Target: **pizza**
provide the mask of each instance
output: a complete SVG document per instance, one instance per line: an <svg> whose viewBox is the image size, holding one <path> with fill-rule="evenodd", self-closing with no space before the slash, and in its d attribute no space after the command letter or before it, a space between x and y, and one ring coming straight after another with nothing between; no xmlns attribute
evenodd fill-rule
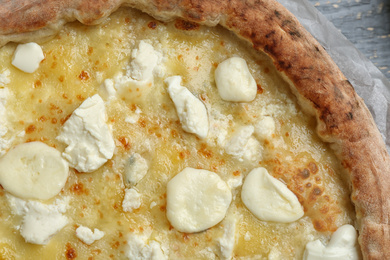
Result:
<svg viewBox="0 0 390 260"><path fill-rule="evenodd" d="M390 159L382 139L367 108L326 52L285 8L274 1L101 1L76 0L72 1L4 2L0 5L0 140L0 259L361 259L386 259L389 255L388 202Z"/></svg>

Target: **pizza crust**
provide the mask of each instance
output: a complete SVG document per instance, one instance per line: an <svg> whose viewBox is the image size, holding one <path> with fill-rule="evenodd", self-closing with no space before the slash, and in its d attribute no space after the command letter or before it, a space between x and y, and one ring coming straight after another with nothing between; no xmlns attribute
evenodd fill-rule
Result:
<svg viewBox="0 0 390 260"><path fill-rule="evenodd" d="M359 240L364 259L390 259L390 201L387 196L390 192L390 158L382 138L363 100L357 95L352 86L319 43L302 27L294 16L274 0L254 1L243 1L239 0L225 1L218 0L213 1L201 0L186 1L150 0L139 1L133 0L113 0L105 1L75 0L61 1L55 0L24 1L3 1L0 5L0 46L10 42L42 41L56 34L65 23L77 20L85 24L97 24L122 5L134 7L164 21L180 18L196 23L200 23L212 26L219 24L233 31L239 36L253 45L255 49L266 52L273 60L276 67L290 84L300 103L306 111L316 116L318 133L323 140L331 144L342 164L348 170L352 193L351 197L356 209Z"/></svg>

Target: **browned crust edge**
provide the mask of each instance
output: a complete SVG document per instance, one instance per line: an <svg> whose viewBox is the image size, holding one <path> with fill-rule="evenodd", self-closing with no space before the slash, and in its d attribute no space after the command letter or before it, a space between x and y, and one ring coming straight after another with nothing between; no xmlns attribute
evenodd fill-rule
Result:
<svg viewBox="0 0 390 260"><path fill-rule="evenodd" d="M352 187L352 199L356 209L359 233L359 241L364 259L390 259L390 200L388 196L390 192L390 157L386 150L385 145L369 111L360 97L358 97L352 86L318 42L303 28L292 14L274 0L255 0L251 1L235 0L226 1L218 0L137 0L62 0L24 0L18 1L0 0L0 47L10 41L20 42L47 37L56 33L64 23L77 20L85 24L95 24L122 5L135 7L159 19L168 20L180 17L190 21L210 25L221 24L252 44L255 49L265 52L272 58L277 69L286 77L303 107L316 116L318 133L325 141L330 142L342 164L347 169Z"/></svg>

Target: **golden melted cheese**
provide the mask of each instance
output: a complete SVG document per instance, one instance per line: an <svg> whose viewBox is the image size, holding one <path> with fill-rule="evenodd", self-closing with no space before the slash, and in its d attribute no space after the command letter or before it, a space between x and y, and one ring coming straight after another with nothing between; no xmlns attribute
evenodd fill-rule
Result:
<svg viewBox="0 0 390 260"><path fill-rule="evenodd" d="M131 59L131 52L143 39L164 55L163 66L165 70L164 77L155 77L153 90L139 99L116 99L106 103L108 122L112 127L116 148L114 157L93 173L79 173L72 169L66 185L62 192L54 198L70 197L70 205L65 215L70 219L69 224L52 237L49 243L43 246L26 243L17 229L21 219L12 213L4 189L0 188L0 259L124 259L126 252L126 244L129 234L150 234L150 240L159 241L170 259L185 258L206 259L220 257L219 237L223 236L225 221L203 232L192 234L180 233L171 226L166 217L166 186L168 181L185 167L201 168L216 172L223 180L244 177L255 167L263 166L275 177L285 183L297 196L305 211L304 217L294 223L284 224L259 221L247 210L240 198L241 186L233 190L234 198L227 215L237 217L233 258L252 257L263 258L274 256L284 259L301 259L306 243L318 238L325 239L341 225L353 222L353 209L350 203L348 188L340 177L344 173L331 150L316 136L314 119L301 112L285 81L283 81L267 57L252 50L250 46L237 40L231 33L221 28L190 26L183 30L182 22L162 23L131 9L120 9L100 25L86 26L76 23L69 24L53 39L41 44L45 57L36 73L28 74L10 66L16 44L8 44L0 49L0 70L10 69L10 83L6 86L10 92L6 109L10 123L6 139L13 139L12 145L37 139L64 152L64 145L55 139L67 118L86 98L100 92L105 79L113 78L118 72L124 72ZM209 113L218 113L226 121L225 129L230 137L239 126L254 124L262 114L272 116L276 123L276 133L270 138L261 143L263 148L261 160L242 162L226 154L213 135L204 141L183 131L163 80L172 75L181 75L185 86L205 103ZM258 86L257 98L251 103L233 103L221 101L214 82L214 70L219 63L232 56L245 58ZM121 205L124 197L123 175L125 162L132 153L139 153L150 162L148 173L135 187L141 195L141 207L132 213L124 212ZM80 225L105 231L105 237L88 246L76 237L75 230ZM135 124L126 122L126 117L133 114L137 107L143 111Z"/></svg>

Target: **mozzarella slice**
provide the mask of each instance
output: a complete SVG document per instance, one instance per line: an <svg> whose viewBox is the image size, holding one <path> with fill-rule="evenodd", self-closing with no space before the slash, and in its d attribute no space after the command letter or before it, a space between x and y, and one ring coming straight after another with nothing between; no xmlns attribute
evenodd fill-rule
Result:
<svg viewBox="0 0 390 260"><path fill-rule="evenodd" d="M55 149L41 142L31 142L18 145L3 156L0 160L0 183L5 190L18 197L28 199L39 199L46 200L51 198L58 194L64 186L68 177L69 167L67 162L61 157L61 153Z"/></svg>
<svg viewBox="0 0 390 260"><path fill-rule="evenodd" d="M215 173L205 170L190 168L186 168L169 181L167 188L167 217L173 227L182 232L191 233L205 230L219 223L225 216L232 199L232 195L230 189L224 181Z"/></svg>
<svg viewBox="0 0 390 260"><path fill-rule="evenodd" d="M66 159L67 159L71 166L75 168L80 172L91 172L97 169L113 157L115 146L113 137L106 122L106 114L104 102L99 95L94 95L83 102L73 113L70 118L66 121L60 134L56 139L68 145L62 155Z"/></svg>
<svg viewBox="0 0 390 260"><path fill-rule="evenodd" d="M227 101L240 102L249 102L254 100L256 96L257 92L257 85L248 68L245 60L241 58L237 57L232 57L220 63L215 71L215 79L219 94L223 100Z"/></svg>
<svg viewBox="0 0 390 260"><path fill-rule="evenodd" d="M166 79L165 82L169 85L168 90L170 96L175 105L176 109L178 115L184 131L195 134L201 138L206 138L208 133L209 128L208 117L207 111L205 105L197 98L186 88L180 85L182 80L180 76L174 76Z"/></svg>
<svg viewBox="0 0 390 260"><path fill-rule="evenodd" d="M356 260L360 259L360 255L359 250L356 245L357 243L357 233L354 227L348 224L338 228L336 232L332 236L327 246L326 246L319 240L312 241L307 244L303 259L306 260L334 260L338 259L349 260Z"/></svg>
<svg viewBox="0 0 390 260"><path fill-rule="evenodd" d="M12 65L21 70L28 73L32 73L37 69L38 69L40 62L44 59L44 55L41 47L37 44L33 42L28 43L24 44L19 44L16 49L14 55L12 62Z"/></svg>
<svg viewBox="0 0 390 260"><path fill-rule="evenodd" d="M245 179L242 189L241 196L243 203L259 220L286 223L295 221L302 217L304 213L302 208L296 196L288 189L286 185L281 182L270 175L265 168L260 167L252 170Z"/></svg>

